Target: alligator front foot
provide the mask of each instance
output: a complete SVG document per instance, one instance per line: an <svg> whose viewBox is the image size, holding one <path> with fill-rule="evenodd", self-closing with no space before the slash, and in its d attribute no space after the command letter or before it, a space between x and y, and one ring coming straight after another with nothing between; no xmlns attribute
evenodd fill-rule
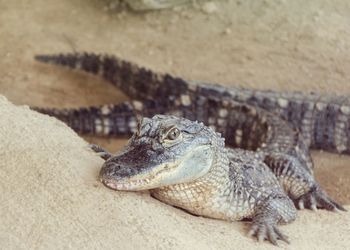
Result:
<svg viewBox="0 0 350 250"><path fill-rule="evenodd" d="M279 230L277 226L279 224L284 224L292 222L296 217L296 210L292 201L288 197L283 194L270 196L257 207L255 215L252 221L252 226L248 234L248 235L257 237L258 241L264 241L265 239L269 241L274 245L278 245L278 240L281 240L287 243L289 243L288 237Z"/></svg>
<svg viewBox="0 0 350 250"><path fill-rule="evenodd" d="M269 218L259 218L253 220L253 224L248 234L248 235L252 236L256 236L259 242L261 242L265 240L265 239L269 241L274 245L278 245L277 240L281 240L289 244L289 242L288 237L279 230L276 222L272 222Z"/></svg>
<svg viewBox="0 0 350 250"><path fill-rule="evenodd" d="M344 207L340 205L328 196L325 191L323 191L321 187L317 184L315 184L307 193L301 196L297 199L295 199L296 206L300 209L302 209L306 208L311 209L315 211L318 209L316 208L322 208L328 210L337 212L338 211L347 211Z"/></svg>

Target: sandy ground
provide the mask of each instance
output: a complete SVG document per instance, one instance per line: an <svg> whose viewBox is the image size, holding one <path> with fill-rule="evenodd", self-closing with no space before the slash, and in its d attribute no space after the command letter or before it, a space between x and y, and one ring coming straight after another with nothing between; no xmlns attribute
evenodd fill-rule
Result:
<svg viewBox="0 0 350 250"><path fill-rule="evenodd" d="M259 243L247 236L250 224L246 222L228 222L196 217L151 198L147 192L117 192L106 188L97 180L98 172L103 161L88 149L88 144L65 125L53 118L22 108L15 107L0 96L0 136L1 140L0 149L1 160L0 167L0 219L0 249L178 249L276 249L269 242ZM280 243L282 248L293 249L344 249L348 246L350 218L350 213L339 213L302 211L295 222L280 228L290 237L291 245Z"/></svg>
<svg viewBox="0 0 350 250"><path fill-rule="evenodd" d="M215 8L210 14L203 10L202 5L186 6L160 12L135 13L128 11L113 11L108 9L105 1L91 0L45 0L18 0L10 1L0 0L0 93L16 104L25 104L39 106L74 107L118 102L126 99L119 91L95 78L82 74L39 64L33 61L33 54L75 51L88 51L112 53L158 71L171 73L190 79L265 89L315 91L325 93L350 94L350 75L346 73L350 66L350 2L345 0L283 1L234 1L225 0L214 2ZM317 178L329 193L343 204L350 204L350 179L349 156L340 156L316 151L314 155ZM327 230L322 226L338 221L349 220L348 215L333 215L322 212L315 214L303 212L300 219L292 226L286 228L286 232L295 234L293 241L303 242L307 238L323 244L322 236L335 243L345 235L337 224L330 224ZM193 238L216 248L231 245L214 245L223 240L235 244L229 236L230 225L199 218L194 218L166 207L165 213L172 218L184 218L182 226L195 225L203 229L195 232ZM89 141L96 142L112 150L117 150L125 141L121 140L86 137ZM165 208L146 196L136 195L132 206L148 204L160 211ZM176 245L177 239L185 244L189 236L175 233L171 238L175 246L159 241L159 246L165 249L183 245ZM149 221L140 214L139 221L131 220L124 225L123 229L133 225L148 227L143 224ZM224 225L222 237L218 232L213 239L208 239L217 223ZM142 234L134 237L141 242L151 240ZM117 202L125 194L107 197ZM166 216L158 219L165 224L171 223ZM240 243L250 241L241 233ZM339 241L348 245L349 237ZM122 204L128 208L127 201L121 200ZM129 230L123 236L128 240ZM112 222L119 223L115 217ZM153 215L147 210L147 216ZM308 224L308 230L303 224Z"/></svg>

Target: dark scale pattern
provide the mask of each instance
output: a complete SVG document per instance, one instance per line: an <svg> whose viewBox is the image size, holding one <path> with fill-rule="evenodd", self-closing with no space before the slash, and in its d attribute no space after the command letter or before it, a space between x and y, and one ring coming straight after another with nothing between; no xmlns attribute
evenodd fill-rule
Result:
<svg viewBox="0 0 350 250"><path fill-rule="evenodd" d="M92 134L106 136L128 136L135 131L135 126L130 127L131 122L135 123L138 111L133 108L132 103L126 102L116 105L106 105L98 107L81 108L77 109L63 110L59 115L54 113L51 109L35 108L31 108L42 113L51 115L66 123L75 131L82 134Z"/></svg>
<svg viewBox="0 0 350 250"><path fill-rule="evenodd" d="M350 134L350 118L348 118L347 123L344 127L344 128L346 132L344 133L349 134ZM350 154L350 141L348 138L347 143L347 148L345 152L345 153Z"/></svg>
<svg viewBox="0 0 350 250"><path fill-rule="evenodd" d="M314 129L313 119L314 111L314 104L309 102L302 102L301 108L300 125L301 126L296 126L294 121L293 126L297 128L299 127L300 131L303 136L306 145L310 146L312 142L312 133L311 133Z"/></svg>
<svg viewBox="0 0 350 250"><path fill-rule="evenodd" d="M288 121L292 121L293 124L302 120L303 115L302 111L303 109L301 108L302 104L301 102L297 101L290 101L288 105L287 111Z"/></svg>
<svg viewBox="0 0 350 250"><path fill-rule="evenodd" d="M314 141L313 146L317 149L322 149L323 147L324 139L325 135L326 125L327 109L324 107L320 107L317 109L319 109L315 116L315 120L314 137Z"/></svg>
<svg viewBox="0 0 350 250"><path fill-rule="evenodd" d="M349 145L350 135L347 129L349 125L350 112L340 110L350 110L350 102L348 97L325 97L312 93L306 95L299 92L285 93L279 93L271 91L257 91L240 88L225 88L221 86L211 84L199 83L195 86L191 83L178 77L174 77L168 74L158 74L113 56L103 55L96 55L92 53L79 53L75 54L45 55L35 56L40 61L84 70L93 74L99 74L119 88L133 99L141 101L153 101L157 97L157 104L161 107L152 107L156 112L160 108L193 119L208 122L209 115L219 115L213 108L209 114L205 112L206 107L210 107L209 102L206 98L217 100L231 99L264 109L279 115L290 122L301 132L305 139L305 143L313 148L335 152L350 153ZM225 117L216 124L220 131L226 131L229 125ZM184 105L181 98L186 98L190 96L191 103ZM245 126L244 135L249 133ZM327 107L319 108L323 103ZM55 115L60 116L57 110ZM338 139L344 137L348 139ZM342 114L342 118L338 119Z"/></svg>
<svg viewBox="0 0 350 250"><path fill-rule="evenodd" d="M75 111L74 115L70 115L69 124L78 131L83 133L107 131L106 135L118 135L130 132L125 116L135 117L135 112L144 116L151 116L157 113L176 114L194 120L202 121L206 124L211 125L218 131L225 135L227 143L232 146L255 150L259 148L265 143L265 147L271 149L272 144L282 145L289 142L288 133L284 128L280 128L280 124L285 127L284 122L259 108L236 103L232 103L232 98L241 100L246 99L249 104L264 108L273 112L285 114L287 119L295 123L302 120L302 125L310 124L304 114L310 115L311 110L303 111L303 104L307 103L307 107L315 107L300 99L300 93L291 96L289 101L283 94L281 98L284 103L282 107L275 92L251 91L239 88L235 93L235 89L228 90L220 86L201 84L194 87L180 78L173 77L168 74L162 75L157 74L112 56L99 56L84 53L65 56L38 56L37 59L42 61L65 65L73 68L79 65L87 72L97 72L97 64L101 64L103 77L119 87L133 98L139 99L142 103L142 110L124 110L120 108L115 108L108 114L109 124L112 128L105 130L106 115L102 116L92 109L88 112L83 110ZM324 148L323 144L326 138L327 145L331 144L333 130L331 125L325 137L325 122L337 110L333 110L326 115L321 111L315 112L314 119L314 135L309 137L316 147ZM92 129L96 124L96 119L100 120L102 129ZM226 110L228 115L220 117L220 109ZM86 129L82 129L78 122L88 124ZM307 135L313 130L300 128ZM293 138L291 148L298 145ZM186 104L181 102L183 97L188 99ZM89 115L91 117L85 121L82 117ZM318 100L316 95L312 95L312 100ZM231 106L227 108L227 102L231 102ZM304 145L304 155L308 155ZM59 112L56 110L53 114L57 116ZM153 97L161 97L155 101ZM63 121L65 116L59 115Z"/></svg>
<svg viewBox="0 0 350 250"><path fill-rule="evenodd" d="M261 108L266 110L271 111L275 108L273 107L276 107L276 103L274 99L269 99L271 98L264 97L262 103Z"/></svg>
<svg viewBox="0 0 350 250"><path fill-rule="evenodd" d="M350 142L350 136L345 127L348 127L349 122L344 122L343 133L334 129L337 125L332 123L334 117L336 118L342 113L340 109L350 109L349 97L322 97L314 93L306 94L306 95L299 92L285 93L279 93L271 91L256 91L240 88L233 88L228 89L217 85L199 83L200 89L198 96L212 97L212 93L217 98L222 99L227 97L240 102L244 102L267 110L273 113L277 113L283 118L289 121L301 131L307 142L314 148L326 150L333 152L350 152L347 142L344 146L336 148L334 142L338 136L335 131L347 137ZM152 100L156 97L161 97L158 101L163 106L174 109L176 105L187 117L192 117L195 111L192 106L180 106L175 102L183 95L188 95L190 83L180 78L172 76L168 74L157 74L149 70L142 68L113 56L103 55L96 55L92 53L77 53L77 54L44 55L36 56L36 60L84 70L93 74L101 74L106 80L111 82L122 90L133 99L144 100ZM333 108L330 112L325 113L325 111L317 109L316 104L322 102L326 104L331 104ZM346 113L346 117L350 118L350 113ZM205 115L201 111L200 116Z"/></svg>
<svg viewBox="0 0 350 250"><path fill-rule="evenodd" d="M119 68L118 63L113 57L107 56L103 58L102 63L103 73L103 78L110 82L114 85L121 88L119 79L120 75L118 75L119 71L118 73Z"/></svg>
<svg viewBox="0 0 350 250"><path fill-rule="evenodd" d="M84 53L82 56L83 58L79 60L81 62L81 66L82 70L83 70L90 73L97 74L99 70L101 63L100 57L95 55L91 54Z"/></svg>
<svg viewBox="0 0 350 250"><path fill-rule="evenodd" d="M335 143L333 139L334 135L336 122L337 112L339 109L339 107L337 105L329 104L326 109L326 121L324 136L324 144L325 142L324 149L328 151L333 149L334 147L335 149Z"/></svg>
<svg viewBox="0 0 350 250"><path fill-rule="evenodd" d="M264 162L275 175L279 183L300 209L306 207L314 210L319 207L331 210L345 210L328 196L314 179L312 162L309 152L310 147L336 152L343 152L350 153L350 99L346 97L323 97L313 93L306 95L299 92L287 93L279 93L271 91L257 91L240 88L228 88L211 84L188 82L178 77L174 77L168 74L158 74L113 56L103 56L92 54L76 54L45 56L36 56L37 60L48 63L57 64L103 76L107 80L126 93L133 101L105 106L65 110L35 108L40 112L54 116L65 122L79 133L109 136L127 136L137 131L137 120L141 117L150 117L156 114L172 114L185 117L191 120L198 120L211 127L225 137L227 145L255 151L254 156ZM240 193L238 198L236 193L230 199L238 199L235 204L237 211L246 206L247 193ZM267 183L268 179L258 175L254 178L262 183ZM251 153L246 155L243 150L237 155L251 157ZM280 220L280 215L275 215L269 219ZM257 233L260 227L252 228L252 233ZM256 215L254 222L257 226L260 222ZM269 210L271 203L267 203L264 211ZM273 228L264 228L272 232L279 233ZM283 197L283 206L287 206ZM278 202L275 196L273 202ZM240 216L238 212L236 219Z"/></svg>
<svg viewBox="0 0 350 250"><path fill-rule="evenodd" d="M228 93L220 92L220 89L203 89L199 88L197 92L199 96L198 98L200 105L206 108L198 107L196 112L201 111L200 119L205 116L206 120L196 119L204 122L205 124L212 125L216 130L224 135L227 144L233 147L238 147L251 150L255 150L260 147L266 137L268 126L266 122L269 119L264 119L265 115L265 111L261 111L255 107L235 102L228 98ZM220 111L228 114L221 117ZM206 111L208 115L202 115Z"/></svg>
<svg viewBox="0 0 350 250"><path fill-rule="evenodd" d="M195 100L195 110L197 117L198 121L201 121L205 123L206 124L208 124L208 112L209 108L207 100L207 98L203 96L198 96Z"/></svg>

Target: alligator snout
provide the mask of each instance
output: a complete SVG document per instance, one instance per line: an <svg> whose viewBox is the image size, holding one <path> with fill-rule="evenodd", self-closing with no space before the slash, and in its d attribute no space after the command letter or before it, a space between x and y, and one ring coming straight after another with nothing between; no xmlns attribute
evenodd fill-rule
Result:
<svg viewBox="0 0 350 250"><path fill-rule="evenodd" d="M100 171L99 176L100 180L104 181L105 180L118 180L123 178L132 176L137 174L137 168L131 166L127 166L116 162L112 162L106 161L102 167Z"/></svg>
<svg viewBox="0 0 350 250"><path fill-rule="evenodd" d="M103 165L100 171L99 175L100 179L105 179L106 177L110 177L115 175L122 167L120 164L118 164L111 162L106 161Z"/></svg>

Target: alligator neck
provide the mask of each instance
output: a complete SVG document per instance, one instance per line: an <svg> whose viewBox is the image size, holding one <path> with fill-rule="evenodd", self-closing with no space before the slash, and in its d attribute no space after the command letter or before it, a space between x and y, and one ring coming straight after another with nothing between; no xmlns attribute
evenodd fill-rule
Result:
<svg viewBox="0 0 350 250"><path fill-rule="evenodd" d="M194 214L213 217L217 213L215 217L220 218L226 217L220 212L218 214L213 206L215 198L224 196L224 192L230 192L229 167L230 169L229 159L227 155L227 150L224 146L223 141L217 143L216 150L213 161L212 166L207 174L191 182L184 183L173 185L151 190L152 195L158 199L173 206L182 208Z"/></svg>

